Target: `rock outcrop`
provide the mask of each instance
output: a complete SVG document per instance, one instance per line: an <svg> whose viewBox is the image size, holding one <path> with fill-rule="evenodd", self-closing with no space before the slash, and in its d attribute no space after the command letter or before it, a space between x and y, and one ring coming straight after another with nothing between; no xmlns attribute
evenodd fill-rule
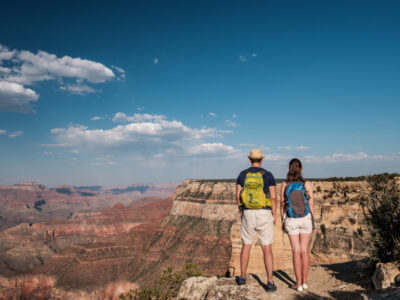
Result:
<svg viewBox="0 0 400 300"><path fill-rule="evenodd" d="M375 289L380 290L395 286L397 286L396 277L400 277L400 265L393 263L378 263L374 272L372 279Z"/></svg>
<svg viewBox="0 0 400 300"><path fill-rule="evenodd" d="M317 264L342 262L365 257L366 239L367 232L366 225L363 219L363 213L358 200L369 192L369 185L366 181L354 182L330 182L314 181L315 215L316 232L312 240L312 263ZM240 253L241 249L240 228L240 219L235 200L235 181L201 180L186 180L175 191L173 207L170 216L201 218L210 222L226 222L231 242L232 251L230 257L229 268L232 274L238 274L240 267ZM291 267L291 250L289 241L287 236L282 234L280 217L278 208L278 217L275 225L273 251L275 253L274 262L276 269L286 269ZM263 255L257 239L255 239L251 252L248 271L258 273L264 271L264 267L261 263ZM281 195L278 191L278 207ZM280 183L276 188L280 192Z"/></svg>

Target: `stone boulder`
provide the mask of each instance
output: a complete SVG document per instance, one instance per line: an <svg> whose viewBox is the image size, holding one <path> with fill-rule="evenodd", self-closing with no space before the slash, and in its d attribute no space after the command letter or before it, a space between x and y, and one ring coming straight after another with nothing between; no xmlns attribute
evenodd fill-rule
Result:
<svg viewBox="0 0 400 300"><path fill-rule="evenodd" d="M238 286L236 283L234 278L222 278L218 279L215 277L210 278L202 277L192 277L183 282L177 297L178 300L216 300L220 299L243 300L279 299L284 299L283 297L278 295L275 293L268 293L263 289L258 288L254 285L246 285Z"/></svg>
<svg viewBox="0 0 400 300"><path fill-rule="evenodd" d="M388 288L395 285L395 277L400 273L399 269L399 265L392 263L378 263L372 278L373 283L375 287L375 289L380 290Z"/></svg>
<svg viewBox="0 0 400 300"><path fill-rule="evenodd" d="M209 278L205 277L193 277L186 279L183 283L179 291L177 298L182 300L187 299L196 300L200 300L204 299L207 293L211 286L213 286L217 280L217 277L213 277Z"/></svg>

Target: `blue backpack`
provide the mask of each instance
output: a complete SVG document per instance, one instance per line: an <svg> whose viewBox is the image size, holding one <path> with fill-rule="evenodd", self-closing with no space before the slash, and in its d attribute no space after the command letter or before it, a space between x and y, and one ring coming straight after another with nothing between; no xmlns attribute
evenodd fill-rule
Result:
<svg viewBox="0 0 400 300"><path fill-rule="evenodd" d="M306 216L309 212L310 208L309 208L307 192L306 191L303 182L292 182L287 185L285 192L287 204L287 215L293 218L297 218Z"/></svg>

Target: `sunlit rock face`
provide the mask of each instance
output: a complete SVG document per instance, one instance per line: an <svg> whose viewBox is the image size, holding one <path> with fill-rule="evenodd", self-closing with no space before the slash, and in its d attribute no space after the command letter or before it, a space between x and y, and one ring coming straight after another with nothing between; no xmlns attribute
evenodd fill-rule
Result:
<svg viewBox="0 0 400 300"><path fill-rule="evenodd" d="M148 198L125 205L118 203L112 207L98 212L76 212L67 219L33 224L25 223L0 231L0 271L5 277L0 277L0 300L4 292L19 295L22 290L32 291L44 299L49 295L55 299L62 299L66 294L76 298L101 299L101 295L114 295L128 286L151 287L157 280L163 270L170 266L177 271L185 262L195 262L208 276L223 275L228 271L236 276L240 270L240 219L235 200L235 182L231 180L186 180L177 187L170 199ZM315 181L314 186L316 231L311 242L311 258L313 264L337 263L364 257L368 236L359 199L369 193L370 186L365 181L351 182L325 182ZM282 235L279 210L275 226L273 248L275 269L292 268L290 244L287 235ZM264 269L261 247L255 238L248 269L248 273L263 273ZM121 285L110 285L121 281ZM276 190L281 191L279 183ZM280 199L278 192L278 208Z"/></svg>
<svg viewBox="0 0 400 300"><path fill-rule="evenodd" d="M313 183L315 203L315 222L316 230L311 241L312 257L312 264L335 263L365 257L365 253L367 230L363 217L363 213L358 200L369 192L369 185L366 181L352 182L327 182L317 181ZM240 269L240 253L241 249L240 226L240 219L235 200L235 181L204 180L186 180L175 191L171 216L181 217L185 216L206 219L212 222L226 222L229 229L230 245L231 249L228 268L236 275ZM273 252L274 256L274 264L276 269L291 268L291 250L288 236L282 234L280 213L278 208L274 232ZM258 239L254 239L248 271L256 273L264 271L262 251ZM278 207L280 200L280 184L278 184Z"/></svg>

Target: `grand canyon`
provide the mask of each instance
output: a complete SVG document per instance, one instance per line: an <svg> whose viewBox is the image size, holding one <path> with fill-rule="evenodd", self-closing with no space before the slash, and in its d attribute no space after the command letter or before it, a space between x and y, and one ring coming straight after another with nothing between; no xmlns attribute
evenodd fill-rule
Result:
<svg viewBox="0 0 400 300"><path fill-rule="evenodd" d="M186 262L194 262L209 276L236 276L240 270L240 220L235 199L235 182L231 180L186 180L180 184L121 187L81 187L61 186L50 189L38 183L26 183L0 187L1 222L0 243L0 299L118 299L120 294L136 288L151 287L159 277L162 270L170 266L178 270ZM311 257L313 265L337 264L361 260L367 256L368 231L360 203L361 198L369 194L371 187L363 178L343 181L314 180L315 213L316 231L311 242ZM291 252L288 238L282 234L280 220L276 220L273 248L276 270L292 269ZM262 253L259 243L256 239L252 247L248 273L263 274ZM400 188L400 177L395 177L396 184Z"/></svg>

